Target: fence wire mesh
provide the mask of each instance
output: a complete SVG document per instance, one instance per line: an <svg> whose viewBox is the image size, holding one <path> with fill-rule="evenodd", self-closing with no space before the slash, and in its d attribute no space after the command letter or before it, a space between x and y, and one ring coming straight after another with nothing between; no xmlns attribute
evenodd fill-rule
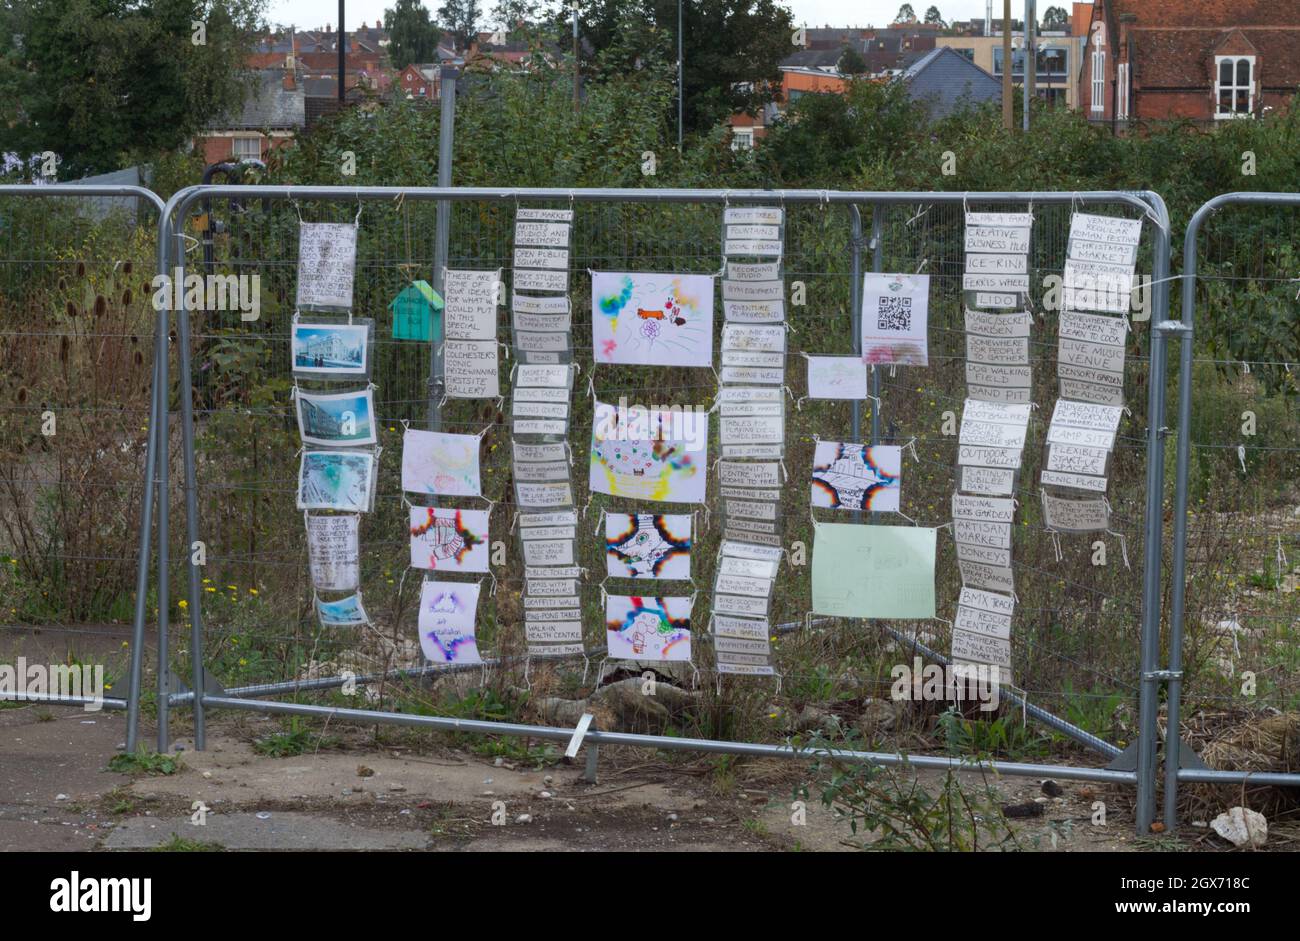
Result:
<svg viewBox="0 0 1300 941"><path fill-rule="evenodd" d="M133 617L154 365L156 244L159 202L135 196L58 196L51 187L42 196L0 194L0 560L0 660L12 663L14 650L55 663L104 663L106 697L121 697L127 686L129 643L125 627Z"/></svg>
<svg viewBox="0 0 1300 941"><path fill-rule="evenodd" d="M1300 321L1296 316L1300 276L1300 205L1223 204L1206 218L1196 243L1195 314L1192 374L1185 614L1184 618L1182 734L1202 745L1234 732L1245 716L1295 711L1300 701L1300 464L1300 417L1296 407L1300 384Z"/></svg>
<svg viewBox="0 0 1300 941"><path fill-rule="evenodd" d="M229 689L420 666L415 624L419 571L408 572L407 518L398 476L403 426L424 427L431 401L430 344L393 339L388 304L409 281L433 276L434 203L400 198L392 201L214 200L212 212L225 226L213 245L212 271L261 275L262 317L248 324L224 314L193 313L200 535L208 545L203 587L206 669ZM633 729L739 741L784 741L791 732L857 736L868 745L990 753L1002 758L1043 757L1061 748L1063 736L1009 713L990 723L969 716L942 723L943 702L904 709L890 700L893 665L911 662L911 651L881 625L946 654L950 637L944 621L882 625L828 618L809 625L812 531L807 482L815 438L869 441L872 404L799 400L806 390L804 353L853 353L851 214L844 205L786 205L785 281L806 285L806 305L788 307L787 385L785 545L806 550L784 563L771 619L794 626L774 644L781 685L762 679L715 681L707 645L700 644L698 690L680 707L612 719ZM1121 429L1110 492L1117 536L1107 536L1104 565L1091 537L1065 536L1059 561L1042 523L1035 483L1043 433L1056 397L1054 317L1037 316L1031 341L1036 405L1020 486L1014 549L1019 601L1013 634L1014 674L1028 699L1102 738L1124 744L1135 734L1141 621L1148 336L1140 313L1127 349L1125 393L1133 411ZM289 394L293 385L288 344L296 277L298 220L350 222L361 211L354 315L376 319L374 375L381 453L376 510L361 521L362 588L374 626L353 631L320 627L313 609L302 517L294 503L299 437ZM721 203L579 202L576 208L571 265L574 348L582 371L573 397L572 432L583 566L585 644L593 663L602 656L604 612L598 594L604 554L592 532L601 509L635 508L584 490L593 398L646 404L711 406L718 387L715 374L700 369L592 367L588 269L715 273L721 267ZM905 459L902 513L923 526L949 522L957 438L944 430L945 411L961 415L965 383L961 285L964 222L960 203L862 207L863 230L881 237L857 243L861 270L897 271L931 274L930 367L880 374L879 443L916 445ZM439 411L443 431L486 434L483 455L484 496L493 502L492 541L505 540L509 556L478 613L479 647L502 660L502 668L448 675L430 684L405 677L366 688L369 707L407 712L555 721L565 702L589 696L596 673L581 659L532 665L525 679L520 602L521 561L507 533L514 513L506 414L494 400L449 401ZM510 270L514 202L453 201L449 267ZM1061 273L1071 205L1036 205L1031 271ZM698 541L694 623L703 638L718 535L716 521ZM959 590L952 540L940 538L937 593L941 617L951 618ZM1087 204L1087 211L1138 216L1132 203ZM971 203L972 210L1025 210L1026 203ZM188 632L176 621L173 651L188 656ZM1137 267L1152 270L1149 226ZM497 336L509 342L508 307L502 307ZM668 678L690 688L694 672L666 671ZM202 246L192 243L186 264L203 265ZM336 691L325 691L326 702L357 705ZM1035 288L1034 309L1043 312L1045 297ZM566 201L525 205L571 208Z"/></svg>

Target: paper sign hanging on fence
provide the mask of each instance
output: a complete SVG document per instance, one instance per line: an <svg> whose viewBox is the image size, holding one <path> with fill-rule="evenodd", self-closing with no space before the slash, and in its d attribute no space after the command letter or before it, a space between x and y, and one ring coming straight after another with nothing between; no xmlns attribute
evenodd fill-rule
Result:
<svg viewBox="0 0 1300 941"><path fill-rule="evenodd" d="M851 356L807 356L808 396L814 399L862 400L867 397L868 388L867 379L868 373L866 365L862 360Z"/></svg>
<svg viewBox="0 0 1300 941"><path fill-rule="evenodd" d="M316 599L315 604L318 617L323 627L353 627L368 624L369 620L362 604L360 594L354 594L343 598L331 601Z"/></svg>
<svg viewBox="0 0 1300 941"><path fill-rule="evenodd" d="M297 391L296 404L300 434L304 444L332 447L347 447L374 444L377 440L374 418L373 390L368 389L356 392L320 394Z"/></svg>
<svg viewBox="0 0 1300 941"><path fill-rule="evenodd" d="M862 310L862 341L863 359L866 364L928 366L928 319L929 275L879 274L869 273L864 276Z"/></svg>
<svg viewBox="0 0 1300 941"><path fill-rule="evenodd" d="M306 523L310 573L314 589L329 591L355 590L359 584L359 541L358 532L359 516L350 514L330 516L307 516Z"/></svg>
<svg viewBox="0 0 1300 941"><path fill-rule="evenodd" d="M500 397L498 355L498 343L494 340L447 340L445 347L444 365L446 394L450 398L495 398Z"/></svg>
<svg viewBox="0 0 1300 941"><path fill-rule="evenodd" d="M895 619L926 619L935 617L935 575L936 529L922 527L819 523L815 526L812 568L812 600L814 614L847 617Z"/></svg>
<svg viewBox="0 0 1300 941"><path fill-rule="evenodd" d="M607 576L614 577L660 579L689 579L692 538L692 517L686 513L676 515L607 513L605 531Z"/></svg>
<svg viewBox="0 0 1300 941"><path fill-rule="evenodd" d="M317 308L350 309L353 304L353 285L357 239L357 225L353 223L305 223L300 223L298 278L296 301L299 308Z"/></svg>
<svg viewBox="0 0 1300 941"><path fill-rule="evenodd" d="M368 344L371 322L364 323L293 323L291 340L293 371L297 374L311 378L332 379L360 378L369 375Z"/></svg>
<svg viewBox="0 0 1300 941"><path fill-rule="evenodd" d="M402 490L411 492L445 496L481 496L479 453L480 438L475 435L463 435L407 429L403 437Z"/></svg>
<svg viewBox="0 0 1300 941"><path fill-rule="evenodd" d="M689 409L654 410L595 402L593 413L593 426L589 472L589 487L594 492L637 499L686 503L704 503L707 477L708 412Z"/></svg>
<svg viewBox="0 0 1300 941"><path fill-rule="evenodd" d="M900 505L901 483L901 448L896 446L877 446L829 441L818 441L815 448L811 481L811 502L813 506L841 509L898 512Z"/></svg>
<svg viewBox="0 0 1300 941"><path fill-rule="evenodd" d="M298 509L329 509L350 512L369 512L374 492L374 455L368 451L304 451L300 461L297 502Z"/></svg>
<svg viewBox="0 0 1300 941"><path fill-rule="evenodd" d="M500 270L464 270L444 269L444 329L447 339L474 340L487 340L496 338L500 275Z"/></svg>
<svg viewBox="0 0 1300 941"><path fill-rule="evenodd" d="M611 596L606 599L607 648L609 658L655 661L691 661L691 615L692 599L688 597Z"/></svg>
<svg viewBox="0 0 1300 941"><path fill-rule="evenodd" d="M476 615L480 590L479 583L426 581L422 584L418 625L421 648L428 660L435 663L481 663L476 638Z"/></svg>
<svg viewBox="0 0 1300 941"><path fill-rule="evenodd" d="M592 322L593 356L596 363L701 367L711 367L713 356L713 276L687 274L599 272L592 275Z"/></svg>
<svg viewBox="0 0 1300 941"><path fill-rule="evenodd" d="M448 509L412 506L409 512L410 548L410 563L412 567L441 571L487 573L489 569L488 536L489 511L483 510Z"/></svg>

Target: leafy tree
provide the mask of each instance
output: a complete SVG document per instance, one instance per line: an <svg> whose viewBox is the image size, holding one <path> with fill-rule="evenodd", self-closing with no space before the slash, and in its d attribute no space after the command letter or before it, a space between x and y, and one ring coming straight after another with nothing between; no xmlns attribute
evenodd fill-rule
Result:
<svg viewBox="0 0 1300 941"><path fill-rule="evenodd" d="M52 150L62 162L58 175L64 179L121 168L138 156L176 148L191 137L213 117L239 107L249 87L244 61L255 35L266 30L262 20L263 0L9 0L0 9L0 152L28 155ZM201 34L190 25L196 20L204 25Z"/></svg>
<svg viewBox="0 0 1300 941"><path fill-rule="evenodd" d="M774 89L780 77L779 62L794 51L792 43L793 24L790 11L776 0L712 0L683 4L684 122L688 133L710 129L738 110L752 112L774 97ZM579 0L579 30L585 41L583 71L599 80L610 75L656 64L675 66L677 58L678 0Z"/></svg>
<svg viewBox="0 0 1300 941"><path fill-rule="evenodd" d="M459 50L464 51L476 40L482 17L482 13L478 0L444 0L438 11L438 24L453 35Z"/></svg>
<svg viewBox="0 0 1300 941"><path fill-rule="evenodd" d="M1044 30L1056 30L1068 28L1069 23L1069 16L1067 10L1062 7L1056 6L1051 6L1046 9L1043 15L1042 26Z"/></svg>
<svg viewBox="0 0 1300 941"><path fill-rule="evenodd" d="M846 46L837 64L838 71L843 75L860 75L868 72L868 64L866 60L858 50L850 46Z"/></svg>
<svg viewBox="0 0 1300 941"><path fill-rule="evenodd" d="M899 9L898 13L895 18L895 22L900 23L914 23L917 19L914 9L910 3L904 3Z"/></svg>
<svg viewBox="0 0 1300 941"><path fill-rule="evenodd" d="M385 10L384 24L390 35L389 54L394 68L400 70L412 63L423 63L432 61L435 57L440 33L433 23L428 9L418 0L397 0L394 8Z"/></svg>
<svg viewBox="0 0 1300 941"><path fill-rule="evenodd" d="M925 24L934 24L945 28L947 24L937 6L930 6L925 13L924 20Z"/></svg>

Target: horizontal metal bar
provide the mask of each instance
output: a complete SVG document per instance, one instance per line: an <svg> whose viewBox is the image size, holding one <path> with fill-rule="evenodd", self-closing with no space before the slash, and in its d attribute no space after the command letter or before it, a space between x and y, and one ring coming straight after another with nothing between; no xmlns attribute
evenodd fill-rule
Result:
<svg viewBox="0 0 1300 941"><path fill-rule="evenodd" d="M795 759L830 757L844 761L890 767L908 766L925 769L982 771L1003 775L1041 777L1129 784L1136 784L1136 773L1116 770L1007 762L977 762L955 758L846 750L798 749L790 745L730 742L589 730L584 740L600 745L619 745L667 750ZM573 729L457 718L417 715L205 695L201 699L204 708L226 708L262 713L313 717L366 724L404 725L441 731L511 736L565 742L572 738Z"/></svg>
<svg viewBox="0 0 1300 941"><path fill-rule="evenodd" d="M1266 786L1300 787L1300 773L1262 772L1251 772L1203 769L1179 769L1177 773L1178 782L1242 785L1247 784Z"/></svg>
<svg viewBox="0 0 1300 941"><path fill-rule="evenodd" d="M126 709L127 700L119 698L108 698L98 699L86 696L61 696L56 694L25 692L21 693L5 691L0 691L0 701L8 701L55 704L60 705L80 706L98 704L107 709Z"/></svg>
<svg viewBox="0 0 1300 941"><path fill-rule="evenodd" d="M412 200L489 201L539 200L546 201L665 203L752 203L776 201L781 204L825 205L870 204L882 205L935 203L962 204L969 202L1031 202L1068 204L1094 202L1125 203L1146 213L1151 212L1150 193L1123 191L944 192L724 189L639 189L479 187L319 186L265 186L195 185L176 192L168 202L165 214L168 219L177 212L184 214L195 201L205 198L289 199L347 201L408 199Z"/></svg>
<svg viewBox="0 0 1300 941"><path fill-rule="evenodd" d="M62 184L10 184L0 185L0 196L46 197L77 197L94 198L109 197L140 198L150 202L161 214L165 208L164 200L152 191L142 187L130 185L85 185L64 183Z"/></svg>

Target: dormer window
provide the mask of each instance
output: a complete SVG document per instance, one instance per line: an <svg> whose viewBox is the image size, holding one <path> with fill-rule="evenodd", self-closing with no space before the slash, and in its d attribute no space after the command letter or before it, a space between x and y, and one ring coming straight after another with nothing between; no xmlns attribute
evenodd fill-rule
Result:
<svg viewBox="0 0 1300 941"><path fill-rule="evenodd" d="M1215 119L1222 119L1251 116L1254 110L1254 57L1244 56L1218 56L1215 61L1216 69L1215 93L1216 99Z"/></svg>

